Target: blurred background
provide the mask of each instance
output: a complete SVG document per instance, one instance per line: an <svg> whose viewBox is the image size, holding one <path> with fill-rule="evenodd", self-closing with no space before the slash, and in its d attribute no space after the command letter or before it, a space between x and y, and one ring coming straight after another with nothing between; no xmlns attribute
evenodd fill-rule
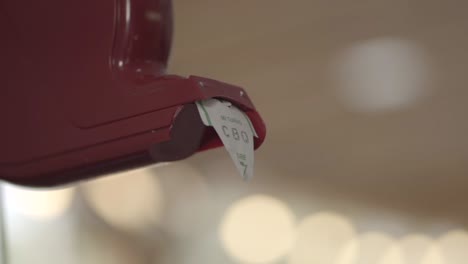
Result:
<svg viewBox="0 0 468 264"><path fill-rule="evenodd" d="M464 264L468 258L468 139L468 103L468 51L468 2L459 0L392 1L260 0L253 1L199 0L175 0L175 37L170 73L210 77L245 87L268 125L267 143L256 153L255 176L251 182L243 182L225 150L219 149L199 154L181 162L155 166L53 190L32 190L6 184L2 186L2 253L8 264L41 263L139 264L200 263L276 264Z"/></svg>

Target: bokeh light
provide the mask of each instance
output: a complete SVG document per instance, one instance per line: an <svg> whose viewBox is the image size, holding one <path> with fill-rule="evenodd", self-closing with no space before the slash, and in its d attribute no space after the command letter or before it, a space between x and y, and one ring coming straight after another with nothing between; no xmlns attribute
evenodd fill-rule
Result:
<svg viewBox="0 0 468 264"><path fill-rule="evenodd" d="M85 198L92 209L107 222L115 227L130 231L136 231L155 224L159 221L162 213L163 203L163 194L158 179L151 169L141 169L139 170L122 173L94 180L83 184L83 191Z"/></svg>
<svg viewBox="0 0 468 264"><path fill-rule="evenodd" d="M429 254L429 250L433 249L434 241L428 237L424 235L420 234L412 234L404 237L400 239L399 244L401 248L404 257L405 263L413 264L417 264L422 262L423 258L431 258L426 256Z"/></svg>
<svg viewBox="0 0 468 264"><path fill-rule="evenodd" d="M416 263L425 264L445 264L445 263L449 264L451 262L445 262L445 261L444 257L443 257L439 247L436 245L431 245L422 257L421 261ZM415 263L416 262L406 262L409 264Z"/></svg>
<svg viewBox="0 0 468 264"><path fill-rule="evenodd" d="M346 248L347 243L353 239L356 234L350 220L340 215L326 212L321 212L307 217L299 223L297 230L297 239L296 244L290 255L289 264L324 263L334 263L342 258L343 252Z"/></svg>
<svg viewBox="0 0 468 264"><path fill-rule="evenodd" d="M294 223L295 219L292 213L286 204L275 198L263 195L255 195L240 200L236 202L228 209L220 226L220 234L223 245L229 255L241 262L250 263L268 263L279 259L290 251L294 242Z"/></svg>
<svg viewBox="0 0 468 264"><path fill-rule="evenodd" d="M388 248L388 249L383 255L381 259L377 262L375 263L380 264L406 264L403 257L402 251L398 244L395 244Z"/></svg>
<svg viewBox="0 0 468 264"><path fill-rule="evenodd" d="M386 234L382 233L374 232L365 233L355 237L347 243L344 250L345 254L342 254L343 257L335 262L338 264L350 264L354 263L365 264L374 264L381 260L389 249L395 244L392 238Z"/></svg>
<svg viewBox="0 0 468 264"><path fill-rule="evenodd" d="M357 260L360 246L357 238L356 238L346 243L346 244L343 249L337 256L336 260L332 263L335 264L354 264L358 263Z"/></svg>
<svg viewBox="0 0 468 264"><path fill-rule="evenodd" d="M197 169L186 162L178 162L158 169L157 173L161 182L164 187L165 195L165 211L163 219L161 223L164 230L172 235L179 237L185 237L193 235L198 232L202 232L206 229L212 229L210 218L212 198L206 182L202 174Z"/></svg>
<svg viewBox="0 0 468 264"><path fill-rule="evenodd" d="M441 237L438 242L443 257L446 263L454 264L458 264L467 263L468 259L468 232L464 230L452 230Z"/></svg>
<svg viewBox="0 0 468 264"><path fill-rule="evenodd" d="M368 40L354 45L336 57L332 68L333 78L338 80L339 95L350 109L363 112L369 112L391 110L395 110L409 105L426 93L430 72L427 57L420 46L410 41L393 38L381 38Z"/></svg>
<svg viewBox="0 0 468 264"><path fill-rule="evenodd" d="M16 186L8 184L4 184L2 187L5 208L9 213L14 212L39 220L51 220L60 216L65 213L68 208L70 207L75 189L71 187L56 189L33 189Z"/></svg>

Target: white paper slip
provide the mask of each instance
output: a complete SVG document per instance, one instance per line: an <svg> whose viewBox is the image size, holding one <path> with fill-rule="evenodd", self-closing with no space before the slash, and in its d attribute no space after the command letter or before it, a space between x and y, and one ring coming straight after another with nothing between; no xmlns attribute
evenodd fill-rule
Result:
<svg viewBox="0 0 468 264"><path fill-rule="evenodd" d="M206 126L212 126L215 130L229 153L239 172L245 180L251 179L253 175L254 161L254 151L253 136L258 137L249 118L246 114L230 103L226 101L222 101L215 99L210 99L197 102L197 107L203 122Z"/></svg>

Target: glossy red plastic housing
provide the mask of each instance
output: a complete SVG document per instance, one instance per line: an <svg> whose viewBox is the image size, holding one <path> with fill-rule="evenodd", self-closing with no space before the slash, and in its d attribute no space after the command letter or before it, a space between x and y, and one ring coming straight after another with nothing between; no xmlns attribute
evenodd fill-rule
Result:
<svg viewBox="0 0 468 264"><path fill-rule="evenodd" d="M212 128L205 127L201 121L194 102L210 98L221 98L230 101L244 111L250 117L259 136L255 141L255 149L263 143L266 131L264 123L244 90L238 87L214 80L193 76L187 78L165 74L171 44L172 28L172 9L170 0L49 0L45 1L27 0L0 0L0 31L2 35L0 43L0 120L2 124L0 131L0 178L14 183L36 186L49 186L63 184L122 170L156 163L183 159L198 151L220 146L221 142Z"/></svg>

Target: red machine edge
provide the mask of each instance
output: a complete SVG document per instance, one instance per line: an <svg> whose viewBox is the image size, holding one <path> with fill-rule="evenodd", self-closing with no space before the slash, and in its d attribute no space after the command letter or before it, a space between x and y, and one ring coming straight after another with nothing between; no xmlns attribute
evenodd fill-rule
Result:
<svg viewBox="0 0 468 264"><path fill-rule="evenodd" d="M213 128L205 126L202 122L194 102L210 98L217 98L230 101L245 112L251 120L258 135L255 139L255 150L263 143L266 133L266 127L245 91L241 88L206 78L192 76L186 79L182 78L165 78L178 84L185 93L190 91L191 99L180 101L178 96L173 97L163 95L164 100L168 102L177 102L172 106L130 118L117 121L97 127L82 129L77 129L73 135L66 135L72 141L80 138L79 143L88 137L90 145L81 145L77 148L50 155L12 163L0 163L0 174L3 179L18 184L34 186L49 186L58 185L119 171L157 163L174 161L186 158L197 152L221 146L222 143ZM99 143L90 143L100 136ZM167 123L159 122L166 119Z"/></svg>
<svg viewBox="0 0 468 264"><path fill-rule="evenodd" d="M172 5L170 0L70 0L26 1L2 0L0 11L0 31L3 35L0 44L1 59L0 64L0 120L2 124L0 131L0 179L23 185L38 186L48 186L59 185L114 172L156 163L183 159L199 151L221 146L221 142L212 128L204 126L194 103L199 100L214 98L228 100L247 113L253 124L259 137L255 139L255 149L263 143L266 131L264 123L246 93L242 88L206 78L191 76L187 78L165 74L172 38Z"/></svg>

